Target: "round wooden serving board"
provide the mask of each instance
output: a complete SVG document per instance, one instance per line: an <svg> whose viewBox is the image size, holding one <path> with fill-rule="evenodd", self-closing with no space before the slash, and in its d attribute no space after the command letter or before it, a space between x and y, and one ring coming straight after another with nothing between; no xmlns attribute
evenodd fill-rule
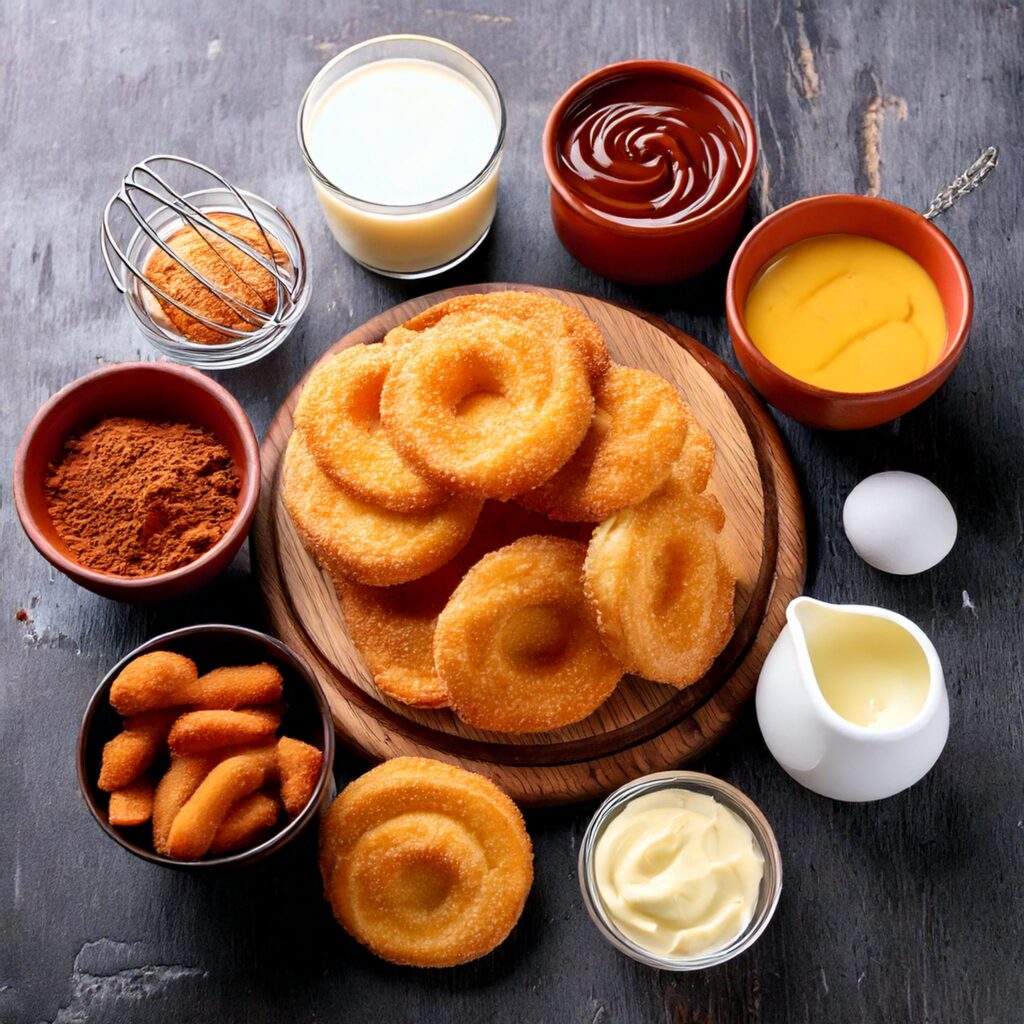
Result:
<svg viewBox="0 0 1024 1024"><path fill-rule="evenodd" d="M787 603L801 592L805 571L805 542L801 498L783 443L764 407L725 364L696 341L662 321L592 297L525 285L489 284L445 290L408 301L376 317L332 346L325 355L355 344L378 342L389 329L452 295L514 288L541 292L580 308L601 327L614 361L655 371L675 384L717 446L711 486L728 516L723 541L737 576L735 635L704 679L682 691L627 675L610 700L582 723L553 732L523 736L481 732L461 724L449 710L414 710L378 693L363 660L349 639L334 587L299 541L280 496L279 471L301 385L293 390L273 420L262 447L262 492L253 532L258 574L272 630L307 659L323 685L341 741L372 762L399 755L422 755L456 763L488 775L520 803L531 805L565 803L599 796L640 775L677 766L705 753L730 727L754 689L761 664L783 625Z"/></svg>

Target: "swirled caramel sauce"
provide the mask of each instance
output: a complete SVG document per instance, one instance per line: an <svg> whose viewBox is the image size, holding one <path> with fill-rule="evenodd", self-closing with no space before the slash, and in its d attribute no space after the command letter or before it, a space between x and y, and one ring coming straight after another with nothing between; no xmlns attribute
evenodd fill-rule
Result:
<svg viewBox="0 0 1024 1024"><path fill-rule="evenodd" d="M746 148L743 127L720 101L696 88L669 78L627 78L606 80L587 93L568 111L558 134L557 160L567 187L586 205L606 218L624 224L673 225L689 220L722 202L738 182Z"/></svg>

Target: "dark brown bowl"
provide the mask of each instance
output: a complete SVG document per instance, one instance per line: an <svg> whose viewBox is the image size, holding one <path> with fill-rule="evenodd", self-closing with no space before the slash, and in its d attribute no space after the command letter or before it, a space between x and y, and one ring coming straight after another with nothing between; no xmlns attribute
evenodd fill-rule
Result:
<svg viewBox="0 0 1024 1024"><path fill-rule="evenodd" d="M760 222L747 236L734 256L726 285L726 313L734 351L749 380L770 404L798 421L815 427L837 430L863 429L893 420L921 404L945 382L960 359L969 334L973 311L973 294L970 276L954 244L937 228L917 212L888 200L857 195L833 194L807 198L784 207ZM873 392L845 392L826 390L793 377L768 360L750 338L743 319L750 289L765 266L787 247L805 239L836 232L871 237L903 250L925 269L938 289L947 320L947 341L938 362L918 378L900 386Z"/></svg>
<svg viewBox="0 0 1024 1024"><path fill-rule="evenodd" d="M327 702L313 674L303 660L283 643L258 631L226 624L209 624L184 628L153 638L123 657L106 675L88 703L80 730L77 748L77 775L83 796L100 827L123 848L152 864L197 871L254 864L287 846L316 819L323 804L334 796L333 766L335 738L333 724ZM317 746L324 754L320 776L310 800L301 813L254 847L230 854L193 861L180 861L152 850L149 825L130 828L111 826L106 815L109 795L96 786L104 744L123 728L123 720L109 704L110 687L118 674L132 659L154 650L170 650L194 659L201 673L223 665L269 662L278 666L284 679L284 698L287 704L280 733Z"/></svg>
<svg viewBox="0 0 1024 1024"><path fill-rule="evenodd" d="M28 425L17 450L14 468L14 496L21 525L36 548L52 565L81 586L110 598L134 602L148 602L177 596L205 584L227 567L246 537L255 511L260 487L259 452L256 436L242 407L224 387L194 369L167 363L130 363L108 366L71 382L45 402ZM87 568L75 559L57 533L48 511L44 485L50 465L57 460L68 437L108 416L130 416L190 423L208 429L228 448L240 478L237 516L223 537L193 562L168 572L146 577L124 577Z"/></svg>

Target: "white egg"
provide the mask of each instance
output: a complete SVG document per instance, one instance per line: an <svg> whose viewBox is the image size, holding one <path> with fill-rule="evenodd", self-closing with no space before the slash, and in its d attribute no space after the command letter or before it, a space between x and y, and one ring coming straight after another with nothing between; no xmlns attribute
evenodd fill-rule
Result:
<svg viewBox="0 0 1024 1024"><path fill-rule="evenodd" d="M859 556L872 566L890 574L905 575L920 573L938 564L951 551L957 536L957 518L949 500L933 483L919 475L898 471L887 471L863 479L850 493L843 508L843 523L848 539Z"/></svg>

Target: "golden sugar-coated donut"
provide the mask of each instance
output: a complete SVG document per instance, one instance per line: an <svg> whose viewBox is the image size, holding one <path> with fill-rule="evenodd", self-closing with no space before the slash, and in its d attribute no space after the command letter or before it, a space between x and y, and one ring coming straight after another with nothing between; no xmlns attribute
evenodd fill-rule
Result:
<svg viewBox="0 0 1024 1024"><path fill-rule="evenodd" d="M612 364L595 389L595 411L589 431L571 458L551 479L517 499L523 504L557 520L599 522L617 510L641 502L666 479L680 452L686 430L686 409L677 391L666 379L647 371Z"/></svg>
<svg viewBox="0 0 1024 1024"><path fill-rule="evenodd" d="M684 405L685 424L683 446L672 472L682 476L696 492L704 491L708 485L714 465L715 447L712 438L698 423L689 407Z"/></svg>
<svg viewBox="0 0 1024 1024"><path fill-rule="evenodd" d="M352 578L368 585L385 586L402 583L427 575L451 559L468 542L483 502L470 498L454 496L434 510L418 513L396 513L359 500L337 486L319 467L298 434L291 435L284 462L283 498L304 545L332 575Z"/></svg>
<svg viewBox="0 0 1024 1024"><path fill-rule="evenodd" d="M639 505L616 513L597 527L590 542L584 572L585 591L596 612L600 632L608 648L627 669L655 681L684 688L703 677L734 631L733 603L735 579L720 551L719 536L724 524L724 512L714 495L694 490L691 480L692 467L680 463L663 487Z"/></svg>
<svg viewBox="0 0 1024 1024"><path fill-rule="evenodd" d="M396 449L421 472L455 492L505 500L543 483L567 461L588 430L593 410L593 398L582 357L576 347L558 344L520 323L473 313L452 314L422 334L423 341L396 366L385 382L381 400L381 419Z"/></svg>
<svg viewBox="0 0 1024 1024"><path fill-rule="evenodd" d="M437 708L447 706L447 689L434 670L433 641L437 618L466 571L483 555L525 535L548 533L588 540L590 529L582 524L555 523L516 504L486 501L469 543L448 564L418 580L391 587L372 587L341 579L336 584L349 635L369 667L376 685L386 696L412 706Z"/></svg>
<svg viewBox="0 0 1024 1024"><path fill-rule="evenodd" d="M380 424L380 395L385 381L400 353L397 347L376 344L353 346L327 358L314 369L303 388L294 417L295 427L320 467L334 482L360 499L398 512L423 511L437 507L448 496L443 487L423 477L398 454Z"/></svg>
<svg viewBox="0 0 1024 1024"><path fill-rule="evenodd" d="M565 726L587 717L613 693L623 669L602 644L594 615L583 594L582 569L587 547L579 542L556 537L528 536L483 557L466 575L438 619L434 641L434 657L437 672L446 685L450 702L459 719L477 728L512 733L541 732Z"/></svg>
<svg viewBox="0 0 1024 1024"><path fill-rule="evenodd" d="M339 923L347 932L381 958L399 964L426 967L455 966L484 956L505 940L520 916L533 879L532 847L520 812L506 794L482 775L426 758L400 757L385 762L349 784L330 807L321 826L320 865L327 898Z"/></svg>
<svg viewBox="0 0 1024 1024"><path fill-rule="evenodd" d="M407 321L401 328L389 333L385 340L391 342L409 340L409 331L418 332L436 325L450 315L468 312L497 316L502 319L519 322L548 337L567 341L579 349L584 358L590 380L596 383L610 366L610 358L602 332L582 311L545 294L520 291L500 291L457 296L439 303Z"/></svg>

